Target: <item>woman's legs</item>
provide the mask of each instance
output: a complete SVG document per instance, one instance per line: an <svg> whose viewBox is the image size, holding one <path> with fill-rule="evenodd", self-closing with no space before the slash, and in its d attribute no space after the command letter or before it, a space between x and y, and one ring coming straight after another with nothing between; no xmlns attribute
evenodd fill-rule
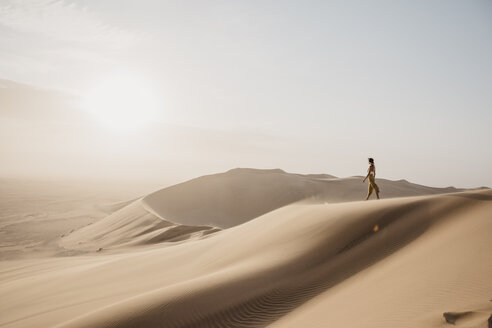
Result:
<svg viewBox="0 0 492 328"><path fill-rule="evenodd" d="M373 187L371 182L369 180L368 193L366 199L367 200L368 200L373 191Z"/></svg>
<svg viewBox="0 0 492 328"><path fill-rule="evenodd" d="M380 199L379 194L379 188L375 182L373 188L374 188L376 193L377 199Z"/></svg>
<svg viewBox="0 0 492 328"><path fill-rule="evenodd" d="M369 185L368 194L366 198L367 201L371 195L373 190L375 190L377 198L377 199L381 198L379 196L379 188L375 182L375 180L374 176L370 175L369 178Z"/></svg>

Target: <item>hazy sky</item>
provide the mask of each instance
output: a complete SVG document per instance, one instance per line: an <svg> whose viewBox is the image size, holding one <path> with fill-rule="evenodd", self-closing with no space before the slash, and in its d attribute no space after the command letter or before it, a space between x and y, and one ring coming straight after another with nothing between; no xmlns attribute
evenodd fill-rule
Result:
<svg viewBox="0 0 492 328"><path fill-rule="evenodd" d="M300 173L328 173L343 177L365 173L367 156L375 157L379 178L402 179L434 186L492 186L492 1L430 0L414 1L164 1L90 0L78 1L28 0L20 1L0 0L0 79L0 168L2 176L86 177L175 182L236 167L277 168ZM112 129L106 121L118 112L105 112L105 122L86 109L84 100L101 81L115 81L114 76L127 76L148 92L158 110L151 123L130 129ZM129 103L127 89L114 87L107 98ZM137 112L144 115L149 104L144 100L128 118L133 121Z"/></svg>

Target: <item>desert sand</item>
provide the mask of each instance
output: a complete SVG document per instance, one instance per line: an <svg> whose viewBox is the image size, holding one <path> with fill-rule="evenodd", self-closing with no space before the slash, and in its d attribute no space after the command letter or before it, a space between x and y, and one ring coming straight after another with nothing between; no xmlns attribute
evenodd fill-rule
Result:
<svg viewBox="0 0 492 328"><path fill-rule="evenodd" d="M276 170L235 169L228 172L201 177L139 197L86 198L84 204L74 201L53 212L58 223L48 234L57 234L41 252L30 254L21 238L28 224L40 219L19 211L9 211L10 205L21 206L23 198L2 202L2 249L4 236L11 235L9 247L20 247L20 253L10 253L0 261L0 327L337 327L488 327L492 311L492 191L488 189L465 190L453 188L434 188L413 184L404 180L394 181L377 178L383 200L359 201L365 196L367 185L361 183L361 177L339 178L328 175L302 175ZM22 230L11 225L18 217L23 217ZM112 206L88 206L96 200ZM62 211L72 214L63 220ZM93 213L89 220L84 213ZM51 216L40 218L47 221Z"/></svg>

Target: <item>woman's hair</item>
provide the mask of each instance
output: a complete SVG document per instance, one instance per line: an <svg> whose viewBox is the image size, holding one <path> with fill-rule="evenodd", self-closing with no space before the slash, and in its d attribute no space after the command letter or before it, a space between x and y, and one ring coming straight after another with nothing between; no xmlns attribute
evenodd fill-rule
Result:
<svg viewBox="0 0 492 328"><path fill-rule="evenodd" d="M374 159L372 158L368 158L369 162L373 164L374 164Z"/></svg>

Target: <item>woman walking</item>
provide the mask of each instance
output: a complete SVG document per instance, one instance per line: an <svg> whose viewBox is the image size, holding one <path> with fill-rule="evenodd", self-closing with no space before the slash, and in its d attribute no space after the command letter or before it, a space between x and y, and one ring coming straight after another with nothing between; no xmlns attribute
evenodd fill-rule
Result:
<svg viewBox="0 0 492 328"><path fill-rule="evenodd" d="M363 180L364 183L366 181L365 180L369 178L368 194L367 195L366 200L368 200L374 189L378 200L380 198L379 195L379 188L376 183L375 181L376 171L375 167L374 160L373 158L368 158L369 165L368 172L366 176Z"/></svg>

